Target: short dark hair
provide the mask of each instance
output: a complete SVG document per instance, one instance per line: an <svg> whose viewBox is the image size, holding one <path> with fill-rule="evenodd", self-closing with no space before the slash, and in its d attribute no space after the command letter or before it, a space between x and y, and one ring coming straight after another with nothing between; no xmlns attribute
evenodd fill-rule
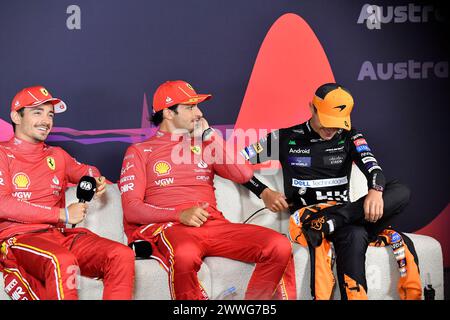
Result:
<svg viewBox="0 0 450 320"><path fill-rule="evenodd" d="M350 95L351 95L350 91L341 85L337 83L327 83L322 85L316 90L315 95L322 99L325 99L325 96L330 92L336 89L340 88L345 91Z"/></svg>
<svg viewBox="0 0 450 320"><path fill-rule="evenodd" d="M25 108L20 108L22 109L17 110L18 114L22 117L24 116L24 112ZM11 120L11 123L13 127L13 132L15 133L16 128L16 124Z"/></svg>
<svg viewBox="0 0 450 320"><path fill-rule="evenodd" d="M149 120L154 126L158 126L162 123L163 119L163 110L160 110L160 111L153 113ZM177 104L167 108L173 111L177 114L178 114L177 110L178 104Z"/></svg>

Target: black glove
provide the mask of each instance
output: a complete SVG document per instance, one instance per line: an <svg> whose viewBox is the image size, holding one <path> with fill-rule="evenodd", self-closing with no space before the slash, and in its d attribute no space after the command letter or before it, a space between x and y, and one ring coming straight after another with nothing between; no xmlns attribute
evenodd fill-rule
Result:
<svg viewBox="0 0 450 320"><path fill-rule="evenodd" d="M302 231L305 236L306 239L311 246L316 247L320 246L322 242L324 236L322 232L307 228L302 227Z"/></svg>
<svg viewBox="0 0 450 320"><path fill-rule="evenodd" d="M318 247L322 243L322 239L333 232L334 230L335 223L334 219L328 218L320 212L311 212L311 214L303 221L302 226L302 230L306 238L310 244L314 247Z"/></svg>
<svg viewBox="0 0 450 320"><path fill-rule="evenodd" d="M129 244L129 247L133 249L137 260L145 259L149 259L152 253L152 247L150 243L146 241L137 241Z"/></svg>

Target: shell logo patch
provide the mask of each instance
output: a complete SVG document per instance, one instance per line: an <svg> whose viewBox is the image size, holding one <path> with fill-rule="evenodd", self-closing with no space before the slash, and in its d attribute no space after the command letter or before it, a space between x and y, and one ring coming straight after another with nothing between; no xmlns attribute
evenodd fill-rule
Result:
<svg viewBox="0 0 450 320"><path fill-rule="evenodd" d="M48 166L51 170L55 170L56 168L56 163L54 158L52 157L47 157L46 160Z"/></svg>
<svg viewBox="0 0 450 320"><path fill-rule="evenodd" d="M171 170L172 169L170 164L168 162L164 161L160 161L156 162L153 169L155 173L159 176L163 176L169 174Z"/></svg>
<svg viewBox="0 0 450 320"><path fill-rule="evenodd" d="M20 172L16 174L15 174L13 178L13 183L17 189L28 189L30 185L31 182L29 178L26 173Z"/></svg>

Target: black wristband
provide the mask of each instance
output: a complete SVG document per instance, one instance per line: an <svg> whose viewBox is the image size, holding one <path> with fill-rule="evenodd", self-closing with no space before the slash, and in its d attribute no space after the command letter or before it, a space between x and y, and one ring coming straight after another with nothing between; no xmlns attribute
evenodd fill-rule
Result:
<svg viewBox="0 0 450 320"><path fill-rule="evenodd" d="M382 192L384 191L384 187L383 187L379 185L372 185L370 189L371 189Z"/></svg>
<svg viewBox="0 0 450 320"><path fill-rule="evenodd" d="M369 179L368 180L368 187L369 189L373 189L378 191L383 192L386 184L384 175L381 170L377 170L372 173L372 177Z"/></svg>
<svg viewBox="0 0 450 320"><path fill-rule="evenodd" d="M260 197L261 193L268 187L265 184L260 181L254 176L249 180L249 181L243 184L244 186L252 192L259 198L262 198Z"/></svg>

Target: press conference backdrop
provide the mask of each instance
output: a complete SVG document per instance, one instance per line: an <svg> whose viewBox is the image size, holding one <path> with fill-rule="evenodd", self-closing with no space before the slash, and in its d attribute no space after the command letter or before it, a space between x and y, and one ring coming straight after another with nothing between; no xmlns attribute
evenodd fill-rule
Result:
<svg viewBox="0 0 450 320"><path fill-rule="evenodd" d="M238 0L221 1L217 0L95 0L0 1L0 139L5 140L11 136L9 110L11 101L16 92L23 87L39 84L46 86L53 95L65 99L69 111L57 115L54 129L48 140L49 144L62 146L80 161L96 165L112 182L118 179L125 150L131 143L145 140L155 131L146 119L150 113L153 92L161 82L171 79L188 80L198 92L213 94L213 99L200 106L211 125L221 128L273 128L306 120L308 116L307 104L319 83L334 80L346 86L353 94L356 102L352 117L353 125L364 133L388 178L398 178L412 189L412 198L406 214L397 221L403 230L428 234L437 238L443 246L446 266L450 266L448 223L450 219L448 141L449 78L448 73L449 51L448 14L443 1L429 2L412 1Z"/></svg>

